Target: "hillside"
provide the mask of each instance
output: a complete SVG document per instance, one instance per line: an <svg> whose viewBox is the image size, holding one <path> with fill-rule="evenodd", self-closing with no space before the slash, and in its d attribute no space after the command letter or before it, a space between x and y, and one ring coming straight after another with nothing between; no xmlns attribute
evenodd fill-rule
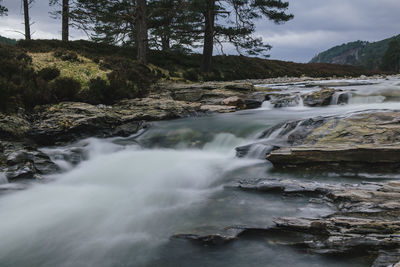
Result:
<svg viewBox="0 0 400 267"><path fill-rule="evenodd" d="M396 40L400 40L400 35L398 35L393 37L376 42L357 41L344 44L336 46L321 53L314 57L309 63L326 63L348 65L360 66L365 67L369 69L379 69L384 55L388 48L390 42Z"/></svg>
<svg viewBox="0 0 400 267"><path fill-rule="evenodd" d="M15 39L11 39L6 37L0 36L0 44L9 45L15 45L17 41Z"/></svg>

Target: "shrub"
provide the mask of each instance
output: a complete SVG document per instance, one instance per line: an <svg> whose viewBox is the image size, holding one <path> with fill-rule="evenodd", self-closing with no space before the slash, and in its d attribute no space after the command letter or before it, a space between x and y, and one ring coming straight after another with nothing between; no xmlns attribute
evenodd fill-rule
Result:
<svg viewBox="0 0 400 267"><path fill-rule="evenodd" d="M77 81L71 78L61 77L54 80L54 81L51 85L51 89L52 99L55 102L68 101L72 101L77 100L77 95L81 88L81 84Z"/></svg>
<svg viewBox="0 0 400 267"><path fill-rule="evenodd" d="M76 52L63 50L64 49L58 49L54 52L54 56L57 58L59 58L64 61L76 62L79 61L78 58L78 56Z"/></svg>
<svg viewBox="0 0 400 267"><path fill-rule="evenodd" d="M48 67L44 68L38 72L39 77L43 78L46 81L51 81L58 77L60 75L60 71L57 68L53 67Z"/></svg>
<svg viewBox="0 0 400 267"><path fill-rule="evenodd" d="M108 82L104 80L99 77L95 78L97 79L91 79L89 83L89 89L81 92L81 97L83 101L93 104L112 104L114 101L115 96L113 94L111 87L106 83Z"/></svg>
<svg viewBox="0 0 400 267"><path fill-rule="evenodd" d="M191 69L186 70L188 71L183 72L183 76L184 78L185 79L189 81L198 81L199 79L199 71L200 70L196 69L191 68Z"/></svg>

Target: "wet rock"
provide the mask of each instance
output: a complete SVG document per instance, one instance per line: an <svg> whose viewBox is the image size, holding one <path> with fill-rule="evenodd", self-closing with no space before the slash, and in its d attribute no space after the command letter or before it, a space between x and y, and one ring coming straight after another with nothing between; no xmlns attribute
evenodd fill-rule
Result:
<svg viewBox="0 0 400 267"><path fill-rule="evenodd" d="M276 136L281 138L280 149L272 151L266 158L279 168L286 167L334 166L347 167L354 170L364 167L370 167L372 162L375 168L380 166L384 169L391 170L397 170L400 166L400 122L400 111L368 111L366 112L358 112L342 116L320 117L294 122L290 122L279 126L279 129L272 129L272 132L280 131ZM271 129L263 135L272 135ZM281 140L285 138L286 144Z"/></svg>
<svg viewBox="0 0 400 267"><path fill-rule="evenodd" d="M279 147L273 145L261 143L254 143L256 144L244 145L246 146L237 147L235 148L237 157L242 158L247 156L251 158L258 158L262 159L269 153L274 150L279 149Z"/></svg>
<svg viewBox="0 0 400 267"><path fill-rule="evenodd" d="M398 249L394 249L396 250L383 250L379 251L379 255L378 256L372 265L372 267L398 267L400 266L400 262L398 262L400 258L400 250Z"/></svg>
<svg viewBox="0 0 400 267"><path fill-rule="evenodd" d="M240 228L234 227L230 227L222 230L218 230L213 228L204 229L204 228L200 229L196 229L192 230L192 233L186 234L176 234L171 237L173 238L180 239L184 239L188 240L193 241L202 245L220 245L228 243L237 240L239 235L246 230Z"/></svg>
<svg viewBox="0 0 400 267"><path fill-rule="evenodd" d="M5 172L6 176L9 181L16 179L25 178L23 179L41 178L41 176L58 172L60 170L58 166L45 154L34 147L21 143L2 142L3 150L3 160L1 165L0 163L0 169Z"/></svg>
<svg viewBox="0 0 400 267"><path fill-rule="evenodd" d="M330 105L332 98L332 97L338 90L330 88L324 88L324 89L305 95L302 96L303 98L304 105L313 107L320 106L325 106Z"/></svg>
<svg viewBox="0 0 400 267"><path fill-rule="evenodd" d="M271 103L275 108L290 107L298 106L302 100L301 96L297 94L270 94L269 96L271 100L270 101Z"/></svg>
<svg viewBox="0 0 400 267"><path fill-rule="evenodd" d="M246 108L249 109L253 109L261 107L263 102L266 101L267 96L265 92L256 92L245 96L243 100Z"/></svg>

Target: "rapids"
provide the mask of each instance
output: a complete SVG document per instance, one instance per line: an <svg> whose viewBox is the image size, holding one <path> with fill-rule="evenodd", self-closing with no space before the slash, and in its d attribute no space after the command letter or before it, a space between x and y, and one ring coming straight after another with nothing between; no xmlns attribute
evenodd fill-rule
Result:
<svg viewBox="0 0 400 267"><path fill-rule="evenodd" d="M225 246L203 247L184 240L170 239L174 233L201 231L210 231L234 225L271 226L274 216L320 216L328 214L332 211L330 207L307 198L283 197L279 195L251 193L229 186L233 182L247 178L290 178L337 182L355 183L367 179L371 181L399 177L395 174L383 178L379 175L331 173L284 173L273 170L272 165L264 159L265 151L263 147L252 147L245 158L236 158L235 147L253 143L264 130L285 121L374 109L400 109L400 78L386 80L358 81L356 86L336 87L351 95L348 105L338 105L335 99L330 106L311 108L300 105L296 107L274 108L267 101L260 109L243 111L230 114L188 118L171 121L154 122L150 128L131 137L103 139L89 138L64 147L42 148L62 169L62 173L46 177L38 183L22 182L15 185L8 184L4 175L0 173L0 267L40 266L44 267L95 266L321 266L369 266L370 259L359 256L333 258L308 254L295 249L280 245L274 237L258 236L244 238ZM295 93L309 92L316 89L305 87L303 83L266 85ZM274 133L266 138L277 137Z"/></svg>

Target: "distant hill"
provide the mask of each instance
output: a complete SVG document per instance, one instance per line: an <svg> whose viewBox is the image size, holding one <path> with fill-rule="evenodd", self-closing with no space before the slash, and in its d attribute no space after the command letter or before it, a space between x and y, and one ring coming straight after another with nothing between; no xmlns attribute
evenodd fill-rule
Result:
<svg viewBox="0 0 400 267"><path fill-rule="evenodd" d="M400 35L398 35L393 37L376 42L358 41L348 43L336 46L321 53L314 57L309 63L327 63L360 66L365 67L371 69L378 69L380 66L384 55L388 48L390 42L395 40L400 41Z"/></svg>
<svg viewBox="0 0 400 267"><path fill-rule="evenodd" d="M17 41L15 39L5 38L7 37L0 36L0 44L13 45L15 45Z"/></svg>

